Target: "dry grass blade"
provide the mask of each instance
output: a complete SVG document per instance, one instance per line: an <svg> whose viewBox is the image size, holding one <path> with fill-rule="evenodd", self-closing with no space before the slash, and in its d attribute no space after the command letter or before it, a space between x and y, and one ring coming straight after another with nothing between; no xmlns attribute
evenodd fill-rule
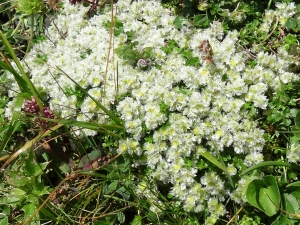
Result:
<svg viewBox="0 0 300 225"><path fill-rule="evenodd" d="M31 147L37 142L46 136L50 134L54 131L63 126L63 124L59 124L57 125L46 131L47 132L42 131L33 139L29 141L22 147L8 158L6 162L2 165L1 170L2 170L11 162L22 153L26 151L27 149Z"/></svg>

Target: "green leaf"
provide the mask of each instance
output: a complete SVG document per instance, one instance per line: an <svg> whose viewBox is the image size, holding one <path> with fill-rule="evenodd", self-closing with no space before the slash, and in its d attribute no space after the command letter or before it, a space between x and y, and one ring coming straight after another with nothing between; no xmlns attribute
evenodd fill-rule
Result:
<svg viewBox="0 0 300 225"><path fill-rule="evenodd" d="M202 156L212 163L216 166L222 170L227 174L228 174L227 168L218 161L218 159L217 159L212 155L208 152L205 152L200 155Z"/></svg>
<svg viewBox="0 0 300 225"><path fill-rule="evenodd" d="M3 218L0 222L0 225L8 225L9 224L8 221L8 217Z"/></svg>
<svg viewBox="0 0 300 225"><path fill-rule="evenodd" d="M286 211L291 214L300 214L299 195L299 191L298 194L294 194L296 195L286 193L282 196L284 196L284 200L285 206L284 204L285 211ZM292 219L296 217L290 216Z"/></svg>
<svg viewBox="0 0 300 225"><path fill-rule="evenodd" d="M300 110L296 115L294 121L295 119L295 124L299 129L300 127Z"/></svg>
<svg viewBox="0 0 300 225"><path fill-rule="evenodd" d="M176 28L181 29L184 22L188 20L186 18L181 16L177 16L173 22L173 24Z"/></svg>
<svg viewBox="0 0 300 225"><path fill-rule="evenodd" d="M19 188L15 188L11 190L10 194L14 196L23 196L27 193L26 192Z"/></svg>
<svg viewBox="0 0 300 225"><path fill-rule="evenodd" d="M119 182L117 181L112 182L108 187L107 190L107 194L111 193L115 191L117 189L118 185Z"/></svg>
<svg viewBox="0 0 300 225"><path fill-rule="evenodd" d="M296 30L297 28L298 23L296 19L292 18L288 18L286 22L285 26L290 29Z"/></svg>
<svg viewBox="0 0 300 225"><path fill-rule="evenodd" d="M289 183L286 187L288 188L289 187L300 187L300 181L295 181L297 182L294 182L290 184Z"/></svg>
<svg viewBox="0 0 300 225"><path fill-rule="evenodd" d="M24 170L24 174L27 176L36 176L44 174L42 169L36 162L34 158L34 154L33 151L29 151L29 155L28 156L25 160Z"/></svg>
<svg viewBox="0 0 300 225"><path fill-rule="evenodd" d="M59 166L59 168L63 173L67 174L71 172L71 167L68 163L62 162L61 163Z"/></svg>
<svg viewBox="0 0 300 225"><path fill-rule="evenodd" d="M34 203L30 203L26 205L22 208L25 214L25 218L23 219L27 219L26 220L30 218L31 216L32 215L33 215L35 211L38 206ZM39 214L37 214L31 219L33 220L37 220L38 222L39 218Z"/></svg>
<svg viewBox="0 0 300 225"><path fill-rule="evenodd" d="M7 171L6 173L9 177L10 175L10 184L15 186L17 187L21 187L26 185L31 182L31 179L27 177L21 176L23 175L16 174L16 172L12 171Z"/></svg>
<svg viewBox="0 0 300 225"><path fill-rule="evenodd" d="M295 35L289 34L282 39L284 40L286 44L290 45L294 45L297 44L297 37Z"/></svg>
<svg viewBox="0 0 300 225"><path fill-rule="evenodd" d="M275 177L270 175L265 177L264 176L264 180L254 180L249 184L247 189L246 191L246 195L247 199L250 204L264 212L267 216L272 216L276 214L278 212L281 200L279 191L277 183Z"/></svg>
<svg viewBox="0 0 300 225"><path fill-rule="evenodd" d="M136 215L133 220L130 224L131 225L142 225L142 217L138 215Z"/></svg>
<svg viewBox="0 0 300 225"><path fill-rule="evenodd" d="M276 218L276 220L270 225L292 225L296 222L298 221L293 221L287 218L285 215L281 214L281 215Z"/></svg>
<svg viewBox="0 0 300 225"><path fill-rule="evenodd" d="M270 166L282 166L292 168L298 170L300 169L300 167L297 165L296 165L289 163L277 161L264 161L266 162L262 162L250 167L242 172L241 175L243 175L247 174L252 171L263 167Z"/></svg>
<svg viewBox="0 0 300 225"><path fill-rule="evenodd" d="M50 194L49 193L44 185L44 183L42 182L36 182L33 186L33 192L31 192L37 196L41 196L46 194Z"/></svg>
<svg viewBox="0 0 300 225"><path fill-rule="evenodd" d="M125 200L129 200L130 196L130 193L124 188L126 187L123 187L119 188L116 192L122 196Z"/></svg>
<svg viewBox="0 0 300 225"><path fill-rule="evenodd" d="M117 214L117 218L120 223L124 223L125 221L125 216L123 212L118 212Z"/></svg>
<svg viewBox="0 0 300 225"><path fill-rule="evenodd" d="M259 199L259 192L261 188L265 186L265 183L263 181L259 180L253 180L248 186L246 192L246 197L249 203L253 206L263 211L263 207L261 205Z"/></svg>
<svg viewBox="0 0 300 225"><path fill-rule="evenodd" d="M194 18L194 24L195 26L204 28L209 26L209 20L207 16L208 15L202 14L198 14L200 15L195 15Z"/></svg>

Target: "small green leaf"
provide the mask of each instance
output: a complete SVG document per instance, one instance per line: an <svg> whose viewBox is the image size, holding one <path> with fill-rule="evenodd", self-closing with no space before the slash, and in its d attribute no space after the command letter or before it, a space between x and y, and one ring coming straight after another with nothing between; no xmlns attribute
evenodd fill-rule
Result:
<svg viewBox="0 0 300 225"><path fill-rule="evenodd" d="M44 183L42 182L36 182L33 186L33 192L31 192L37 196L41 196L46 194L50 194L49 193L44 185Z"/></svg>
<svg viewBox="0 0 300 225"><path fill-rule="evenodd" d="M177 16L173 22L173 24L176 28L181 29L184 22L187 21L186 18L185 18L181 16Z"/></svg>
<svg viewBox="0 0 300 225"><path fill-rule="evenodd" d="M288 18L286 22L285 26L290 29L296 30L297 28L298 23L296 19L292 18Z"/></svg>
<svg viewBox="0 0 300 225"><path fill-rule="evenodd" d="M37 205L34 203L30 203L26 205L22 208L25 214L25 216L24 216L26 220L30 218L34 213L37 208ZM31 219L33 220L37 220L38 222L39 218L39 214L37 214Z"/></svg>
<svg viewBox="0 0 300 225"><path fill-rule="evenodd" d="M133 60L137 60L139 53L135 50L131 49L127 49L125 52L125 56L126 55L128 59Z"/></svg>
<svg viewBox="0 0 300 225"><path fill-rule="evenodd" d="M294 182L290 184L289 183L286 187L288 188L289 187L300 187L300 181L295 181L297 182Z"/></svg>
<svg viewBox="0 0 300 225"><path fill-rule="evenodd" d="M124 188L126 187L123 187L119 188L116 192L121 195L122 195L122 196L125 200L129 200L130 196L130 193Z"/></svg>
<svg viewBox="0 0 300 225"><path fill-rule="evenodd" d="M300 128L300 110L296 115L294 121L295 119L295 125Z"/></svg>
<svg viewBox="0 0 300 225"><path fill-rule="evenodd" d="M123 212L118 212L117 215L118 220L121 224L125 222L125 216Z"/></svg>
<svg viewBox="0 0 300 225"><path fill-rule="evenodd" d="M299 14L300 12L300 4L297 4L296 9Z"/></svg>
<svg viewBox="0 0 300 225"><path fill-rule="evenodd" d="M288 219L285 215L281 214L281 215L276 218L276 220L270 225L292 225L296 222L298 221L295 221Z"/></svg>
<svg viewBox="0 0 300 225"><path fill-rule="evenodd" d="M29 155L28 156L25 160L24 170L24 174L28 176L35 176L42 175L43 173L43 171L40 165L37 164L34 158L34 154L33 151L29 151Z"/></svg>
<svg viewBox="0 0 300 225"><path fill-rule="evenodd" d="M114 192L117 188L118 184L118 181L115 181L113 182L109 185L107 190L107 194Z"/></svg>
<svg viewBox="0 0 300 225"><path fill-rule="evenodd" d="M10 194L14 196L22 196L26 194L26 192L21 189L17 188L15 188L11 190Z"/></svg>
<svg viewBox="0 0 300 225"><path fill-rule="evenodd" d="M8 221L8 217L3 218L0 222L0 225L8 225L9 224Z"/></svg>
<svg viewBox="0 0 300 225"><path fill-rule="evenodd" d="M205 152L200 155L202 156L212 163L216 166L222 170L227 174L228 174L227 168L219 162L217 158L216 158L208 152Z"/></svg>
<svg viewBox="0 0 300 225"><path fill-rule="evenodd" d="M71 172L71 167L68 163L64 162L60 162L62 163L59 165L59 168L63 173L67 174Z"/></svg>
<svg viewBox="0 0 300 225"><path fill-rule="evenodd" d="M198 14L200 15L195 15L194 18L194 24L195 26L205 28L205 27L209 26L209 20L207 16L208 15L202 14Z"/></svg>
<svg viewBox="0 0 300 225"><path fill-rule="evenodd" d="M142 217L138 215L136 215L133 220L130 224L131 225L142 225Z"/></svg>
<svg viewBox="0 0 300 225"><path fill-rule="evenodd" d="M26 185L31 182L31 179L28 177L22 176L24 175L19 175L12 171L8 171L6 172L9 177L10 175L10 184L15 186L17 187L21 187Z"/></svg>
<svg viewBox="0 0 300 225"><path fill-rule="evenodd" d="M290 119L283 119L283 124L286 126L290 126L292 122Z"/></svg>

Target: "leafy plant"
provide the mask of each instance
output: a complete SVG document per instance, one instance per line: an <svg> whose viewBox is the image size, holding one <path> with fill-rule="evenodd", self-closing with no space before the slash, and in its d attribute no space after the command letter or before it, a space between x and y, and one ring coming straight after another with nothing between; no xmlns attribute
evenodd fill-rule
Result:
<svg viewBox="0 0 300 225"><path fill-rule="evenodd" d="M23 155L21 159L12 165L11 169L5 170L4 175L8 178L6 184L2 186L2 190L0 204L0 206L5 213L6 205L11 207L10 211L5 217L10 220L12 220L8 218L13 218L13 221L10 221L10 223L14 223L26 220L32 215L36 208L38 208L45 195L50 193L48 187L44 186L44 181L41 179L48 164L49 163L39 163L35 160L33 151L31 150L27 156ZM42 215L38 214L32 218L37 221L42 220ZM15 214L19 216L11 216Z"/></svg>

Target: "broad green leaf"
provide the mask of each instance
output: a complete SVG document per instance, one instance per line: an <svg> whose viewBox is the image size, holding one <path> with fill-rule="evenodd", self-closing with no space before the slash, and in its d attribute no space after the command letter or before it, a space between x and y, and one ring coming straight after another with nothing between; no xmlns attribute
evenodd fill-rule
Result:
<svg viewBox="0 0 300 225"><path fill-rule="evenodd" d="M300 187L300 181L295 181L297 182L294 182L290 184L289 183L286 187L288 188L289 187Z"/></svg>
<svg viewBox="0 0 300 225"><path fill-rule="evenodd" d="M14 196L23 196L27 193L26 192L19 188L15 188L11 190L10 194Z"/></svg>
<svg viewBox="0 0 300 225"><path fill-rule="evenodd" d="M37 196L41 196L46 194L50 194L49 193L44 185L44 183L42 182L36 182L33 186L33 192L31 192Z"/></svg>
<svg viewBox="0 0 300 225"><path fill-rule="evenodd" d="M186 18L181 16L177 16L174 21L173 24L176 28L181 29L184 22L188 20Z"/></svg>
<svg viewBox="0 0 300 225"><path fill-rule="evenodd" d="M32 214L33 216L33 214L38 206L39 205L37 205L34 203L30 203L26 205L22 208L25 214L24 219L27 219L31 217ZM37 220L38 222L39 218L39 214L37 214L31 219L33 220Z"/></svg>
<svg viewBox="0 0 300 225"><path fill-rule="evenodd" d="M112 182L108 187L107 190L107 194L114 192L117 188L118 186L118 181L116 181Z"/></svg>
<svg viewBox="0 0 300 225"><path fill-rule="evenodd" d="M125 216L123 212L118 212L117 215L118 220L121 224L125 222Z"/></svg>
<svg viewBox="0 0 300 225"><path fill-rule="evenodd" d="M136 60L138 57L139 53L135 50L131 49L127 49L125 52L125 54L128 58L128 59L132 60Z"/></svg>
<svg viewBox="0 0 300 225"><path fill-rule="evenodd" d="M247 189L246 192L246 196L249 203L263 211L267 216L272 216L276 214L278 212L281 200L279 191L277 183L275 177L271 176L267 176L262 180L254 180L249 184Z"/></svg>
<svg viewBox="0 0 300 225"><path fill-rule="evenodd" d="M293 221L287 218L284 214L280 214L277 218L271 225L291 225L296 224L294 223L298 221Z"/></svg>
<svg viewBox="0 0 300 225"><path fill-rule="evenodd" d="M130 196L130 193L124 188L126 187L123 187L119 188L116 192L121 195L122 195L122 196L125 200L129 200Z"/></svg>
<svg viewBox="0 0 300 225"><path fill-rule="evenodd" d="M131 225L142 225L142 217L138 215L136 215L133 220L130 224Z"/></svg>
<svg viewBox="0 0 300 225"><path fill-rule="evenodd" d="M248 186L246 192L246 197L249 203L253 206L263 211L263 208L260 203L259 198L259 193L261 189L261 188L266 187L266 185L263 181L259 180L253 180Z"/></svg>
<svg viewBox="0 0 300 225"><path fill-rule="evenodd" d="M63 162L59 165L59 169L64 173L67 174L71 172L71 166L67 163Z"/></svg>
<svg viewBox="0 0 300 225"><path fill-rule="evenodd" d="M6 217L1 220L0 221L0 225L8 225L9 224L8 221L8 217Z"/></svg>
<svg viewBox="0 0 300 225"><path fill-rule="evenodd" d="M295 124L299 129L300 127L300 110L296 115L295 120L294 118L295 122Z"/></svg>
<svg viewBox="0 0 300 225"><path fill-rule="evenodd" d="M12 171L8 171L5 173L9 176L10 176L9 184L10 184L17 187L21 187L26 185L30 183L31 183L31 179L28 177L24 177L26 176L16 174L16 172Z"/></svg>
<svg viewBox="0 0 300 225"><path fill-rule="evenodd" d="M207 27L209 24L209 20L207 16L208 15L198 14L200 15L195 15L194 18L194 22L195 26L202 27Z"/></svg>
<svg viewBox="0 0 300 225"><path fill-rule="evenodd" d="M43 171L41 167L36 162L34 158L34 154L33 151L29 151L29 155L28 156L25 160L24 170L24 174L28 176L35 176L42 175L43 173Z"/></svg>
<svg viewBox="0 0 300 225"><path fill-rule="evenodd" d="M267 184L267 188L262 188L262 190L260 192L260 203L263 208L265 213L269 216L273 216L274 215L278 212L281 200L278 186L276 180L274 176L266 176L264 179L265 183Z"/></svg>
<svg viewBox="0 0 300 225"><path fill-rule="evenodd" d="M292 18L288 18L286 22L285 26L290 29L296 30L297 28L298 23L296 19Z"/></svg>
<svg viewBox="0 0 300 225"><path fill-rule="evenodd" d="M284 204L285 202L284 209L285 211L291 214L300 214L300 208L299 201L300 199L297 199L294 195L286 193L284 195ZM293 219L294 217L288 214L287 213L287 217L289 217Z"/></svg>

